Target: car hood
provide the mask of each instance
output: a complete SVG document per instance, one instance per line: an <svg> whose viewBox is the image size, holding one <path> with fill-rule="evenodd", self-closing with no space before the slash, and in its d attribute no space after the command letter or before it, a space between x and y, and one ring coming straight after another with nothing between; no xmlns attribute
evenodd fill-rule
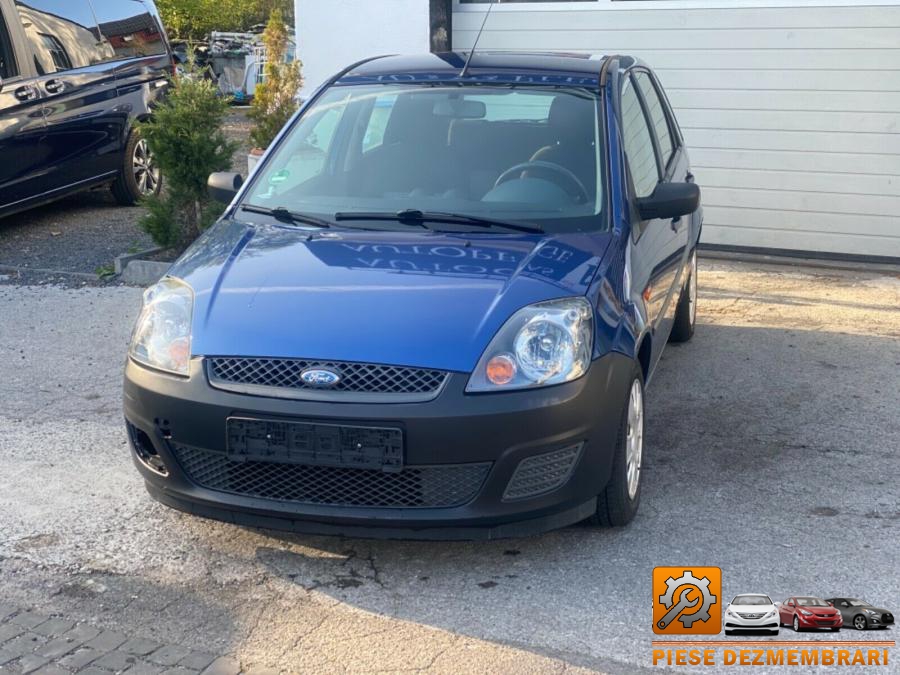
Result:
<svg viewBox="0 0 900 675"><path fill-rule="evenodd" d="M777 608L774 604L772 605L730 605L729 608L732 611L742 613L754 613L765 614Z"/></svg>
<svg viewBox="0 0 900 675"><path fill-rule="evenodd" d="M192 351L194 355L242 355L381 363L470 372L493 335L516 310L534 302L585 294L609 242L609 234L532 235L528 234L405 232L335 230L310 232L291 227L222 220L195 243L168 273L189 283L195 292Z"/></svg>

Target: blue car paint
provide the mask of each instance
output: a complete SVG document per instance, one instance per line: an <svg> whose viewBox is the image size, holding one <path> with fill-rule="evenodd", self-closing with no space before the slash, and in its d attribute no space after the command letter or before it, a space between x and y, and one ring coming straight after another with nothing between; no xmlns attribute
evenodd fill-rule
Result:
<svg viewBox="0 0 900 675"><path fill-rule="evenodd" d="M591 233L532 235L512 234L332 231L308 235L292 227L243 221L236 207L252 184L253 177L244 185L224 217L187 251L168 274L185 280L195 291L193 355L295 356L312 359L381 363L471 372L493 336L516 310L531 303L585 294L595 308L594 359L614 350L636 359L643 340L654 340L654 326L641 294L653 273L639 275L625 288L626 262L634 252L630 207L625 180L625 161L613 93L620 80L616 73L605 82L603 120L607 137L607 222ZM352 65L316 90L269 148L260 163L264 164L308 107L329 87L386 81L415 83L448 82L445 70L428 67L401 69L389 76L364 72L377 58ZM536 66L508 74L484 66L471 70L465 82L599 86L599 75ZM677 277L668 294L674 296L700 235L700 212L690 218L689 242L681 258ZM656 344L645 374L648 380L664 345Z"/></svg>

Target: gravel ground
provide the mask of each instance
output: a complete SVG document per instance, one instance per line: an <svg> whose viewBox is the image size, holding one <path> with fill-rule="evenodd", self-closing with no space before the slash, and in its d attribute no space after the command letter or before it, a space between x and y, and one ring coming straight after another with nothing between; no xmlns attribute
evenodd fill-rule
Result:
<svg viewBox="0 0 900 675"><path fill-rule="evenodd" d="M128 456L120 405L121 365L140 292L131 288L0 287L0 533L0 601L18 607L216 654L229 654L245 666L269 666L287 672L335 672L418 669L433 672L560 672L579 669L628 674L650 672L650 579L653 566L689 564L721 566L726 599L740 592L767 592L778 600L792 594L858 596L897 611L900 594L900 486L896 480L900 445L900 276L702 261L699 325L691 343L668 348L647 396L646 481L641 512L628 529L608 530L579 526L527 539L472 543L371 541L281 534L203 520L166 509L147 498ZM818 633L816 639L891 639L897 631ZM681 668L678 672L730 672L731 668Z"/></svg>
<svg viewBox="0 0 900 675"><path fill-rule="evenodd" d="M115 257L154 247L152 240L138 225L144 211L141 207L124 208L117 205L106 188L75 195L54 203L0 220L0 283L63 284L72 287L115 283L115 279L101 280L96 277L110 271ZM232 109L224 126L227 135L242 144L234 156L233 170L247 174L246 160L249 126L244 109Z"/></svg>

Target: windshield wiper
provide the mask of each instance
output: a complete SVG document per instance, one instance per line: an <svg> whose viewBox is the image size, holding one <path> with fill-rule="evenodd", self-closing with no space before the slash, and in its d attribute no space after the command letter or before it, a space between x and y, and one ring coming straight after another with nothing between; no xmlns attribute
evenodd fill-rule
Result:
<svg viewBox="0 0 900 675"><path fill-rule="evenodd" d="M271 216L280 222L290 224L298 224L298 223L315 226L321 228L330 228L332 224L327 220L297 212L291 211L284 207L278 207L272 208L250 204L245 204L241 206L241 210L253 213L263 214Z"/></svg>
<svg viewBox="0 0 900 675"><path fill-rule="evenodd" d="M409 209L398 212L339 212L335 214L335 221L352 220L390 220L420 224L426 222L468 225L487 228L498 227L521 232L541 234L545 231L540 227L497 220L462 214L435 212L425 212L415 209Z"/></svg>

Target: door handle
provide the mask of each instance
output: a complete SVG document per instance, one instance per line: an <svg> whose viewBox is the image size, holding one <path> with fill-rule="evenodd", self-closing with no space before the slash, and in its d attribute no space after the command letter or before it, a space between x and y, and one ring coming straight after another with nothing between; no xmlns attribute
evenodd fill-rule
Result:
<svg viewBox="0 0 900 675"><path fill-rule="evenodd" d="M671 220L670 224L671 228L674 232L678 232L680 230L682 221L682 217L680 216Z"/></svg>
<svg viewBox="0 0 900 675"><path fill-rule="evenodd" d="M685 174L685 182L692 183L694 182L695 177L693 173L689 171Z"/></svg>
<svg viewBox="0 0 900 675"><path fill-rule="evenodd" d="M31 86L23 86L15 90L14 94L17 99L24 102L36 100L38 97L38 93L37 89Z"/></svg>
<svg viewBox="0 0 900 675"><path fill-rule="evenodd" d="M64 91L66 86L64 81L59 79L53 79L45 82L45 89L48 93L52 94L56 94L60 93Z"/></svg>

